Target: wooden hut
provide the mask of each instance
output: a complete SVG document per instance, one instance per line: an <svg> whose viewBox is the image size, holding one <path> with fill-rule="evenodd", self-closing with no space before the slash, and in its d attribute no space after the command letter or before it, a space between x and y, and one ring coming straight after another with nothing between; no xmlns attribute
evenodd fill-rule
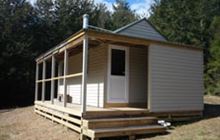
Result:
<svg viewBox="0 0 220 140"><path fill-rule="evenodd" d="M115 31L111 31L92 26L88 24L88 15L84 15L83 28L50 50L36 58L36 79L35 102L35 112L44 116L54 121L61 123L74 130L80 133L82 137L85 136L95 139L102 137L120 136L127 135L134 139L134 135L140 134L164 132L165 128L157 124L158 117L164 117L167 119L179 119L190 118L202 115L203 107L203 49L193 46L170 42L154 28L146 18L134 22L123 27Z"/></svg>

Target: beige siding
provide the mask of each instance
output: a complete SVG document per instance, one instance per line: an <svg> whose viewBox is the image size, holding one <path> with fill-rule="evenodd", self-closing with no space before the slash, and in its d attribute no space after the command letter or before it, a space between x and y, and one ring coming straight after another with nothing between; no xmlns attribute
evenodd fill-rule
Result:
<svg viewBox="0 0 220 140"><path fill-rule="evenodd" d="M147 106L147 48L145 47L130 47L129 65L129 103L145 103Z"/></svg>
<svg viewBox="0 0 220 140"><path fill-rule="evenodd" d="M149 103L151 111L170 111L193 110L202 110L203 108L203 52L201 51L187 49L181 48L177 48L165 46L151 45L149 48L149 87L150 103Z"/></svg>
<svg viewBox="0 0 220 140"><path fill-rule="evenodd" d="M81 78L83 77L79 76L81 77L76 77L68 79L67 80L67 94L71 96L72 100L72 103L76 103L80 104L81 102L81 88L82 90L81 82ZM68 62L68 74L80 73L82 70L82 53L79 53L73 56L70 56Z"/></svg>
<svg viewBox="0 0 220 140"><path fill-rule="evenodd" d="M105 74L107 62L107 47L105 46L101 46L97 47L93 47L89 49L88 69L88 73L87 94L87 105L102 107L104 106L104 86ZM72 98L72 103L75 103L80 104L81 102L81 77L76 77L78 78L74 78L68 79L67 85L67 92ZM69 74L78 73L82 71L82 53L80 53L69 57ZM59 92L62 93L63 89L62 83L59 87Z"/></svg>
<svg viewBox="0 0 220 140"><path fill-rule="evenodd" d="M131 36L142 38L148 39L159 40L165 41L166 39L157 31L145 20L142 20L129 27L117 32L119 34L121 34Z"/></svg>

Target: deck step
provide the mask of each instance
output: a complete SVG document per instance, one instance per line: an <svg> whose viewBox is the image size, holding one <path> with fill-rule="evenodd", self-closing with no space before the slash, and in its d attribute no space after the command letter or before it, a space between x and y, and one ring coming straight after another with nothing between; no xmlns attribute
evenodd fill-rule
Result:
<svg viewBox="0 0 220 140"><path fill-rule="evenodd" d="M83 127L84 127L88 129L107 128L124 127L135 126L142 126L152 124L156 124L157 122L157 118L155 117L133 117L129 118L111 118L95 119L83 120Z"/></svg>
<svg viewBox="0 0 220 140"><path fill-rule="evenodd" d="M144 109L140 109L126 110L119 109L115 110L110 110L106 111L104 110L100 112L94 112L96 111L90 112L86 112L85 116L82 116L87 119L93 119L106 118L110 118L125 117L123 118L130 117L141 117L146 116L149 112L149 110Z"/></svg>
<svg viewBox="0 0 220 140"><path fill-rule="evenodd" d="M92 129L88 129L83 131L84 135L85 135L91 138L111 137L118 136L128 136L132 135L147 134L161 133L165 133L166 132L166 128L160 125L147 125L145 126L134 126L126 127L110 128L106 128Z"/></svg>

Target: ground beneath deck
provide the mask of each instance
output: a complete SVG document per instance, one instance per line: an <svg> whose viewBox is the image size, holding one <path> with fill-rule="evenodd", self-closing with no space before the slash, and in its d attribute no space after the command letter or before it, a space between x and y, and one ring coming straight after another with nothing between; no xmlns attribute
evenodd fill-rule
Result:
<svg viewBox="0 0 220 140"><path fill-rule="evenodd" d="M74 140L79 138L79 135L76 133L59 124L54 123L40 116L35 114L33 110L34 110L33 106L29 107L19 108L7 110L0 110L0 140L28 140L37 139L46 140L50 139L57 140L61 139L66 140ZM212 140L219 140L220 136L220 97L210 96L205 96L205 115L203 119L191 122L179 123L175 124L170 131L170 133L165 135L150 136L146 137L147 136L140 137L140 139L157 140L164 140L162 139L168 140L172 139L173 140L193 140L197 139Z"/></svg>

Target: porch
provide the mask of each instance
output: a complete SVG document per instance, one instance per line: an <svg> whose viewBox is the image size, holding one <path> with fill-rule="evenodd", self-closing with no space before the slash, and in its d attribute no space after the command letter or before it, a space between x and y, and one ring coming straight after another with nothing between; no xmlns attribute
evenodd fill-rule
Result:
<svg viewBox="0 0 220 140"><path fill-rule="evenodd" d="M147 55L147 50L148 46L140 43L115 41L106 41L108 37L104 39L92 34L97 32L90 29L86 31L81 31L67 41L67 44L62 44L54 49L36 59L36 68L35 101L50 101L52 105L56 100L60 100L59 104L65 108L69 103L77 104L81 104L80 109L81 114L85 114L87 111L87 106L92 106L101 108L116 107L138 107L146 109L149 109L150 98L149 98L147 81L148 77L147 62L148 64ZM117 64L119 60L121 60L119 70ZM114 60L115 64L110 61Z"/></svg>
<svg viewBox="0 0 220 140"><path fill-rule="evenodd" d="M116 107L102 108L91 106L87 106L87 110L86 112L82 114L81 111L81 106L82 105L78 104L67 103L66 107L61 106L63 105L62 102L60 102L56 100L54 100L54 104L51 104L51 101L43 101L45 102L39 101L35 101L35 105L37 106L41 106L52 109L57 111L61 111L68 114L73 115L77 117L82 117L86 119L99 118L103 118L101 117L107 118L125 116L137 116L150 114L148 109L131 107Z"/></svg>

